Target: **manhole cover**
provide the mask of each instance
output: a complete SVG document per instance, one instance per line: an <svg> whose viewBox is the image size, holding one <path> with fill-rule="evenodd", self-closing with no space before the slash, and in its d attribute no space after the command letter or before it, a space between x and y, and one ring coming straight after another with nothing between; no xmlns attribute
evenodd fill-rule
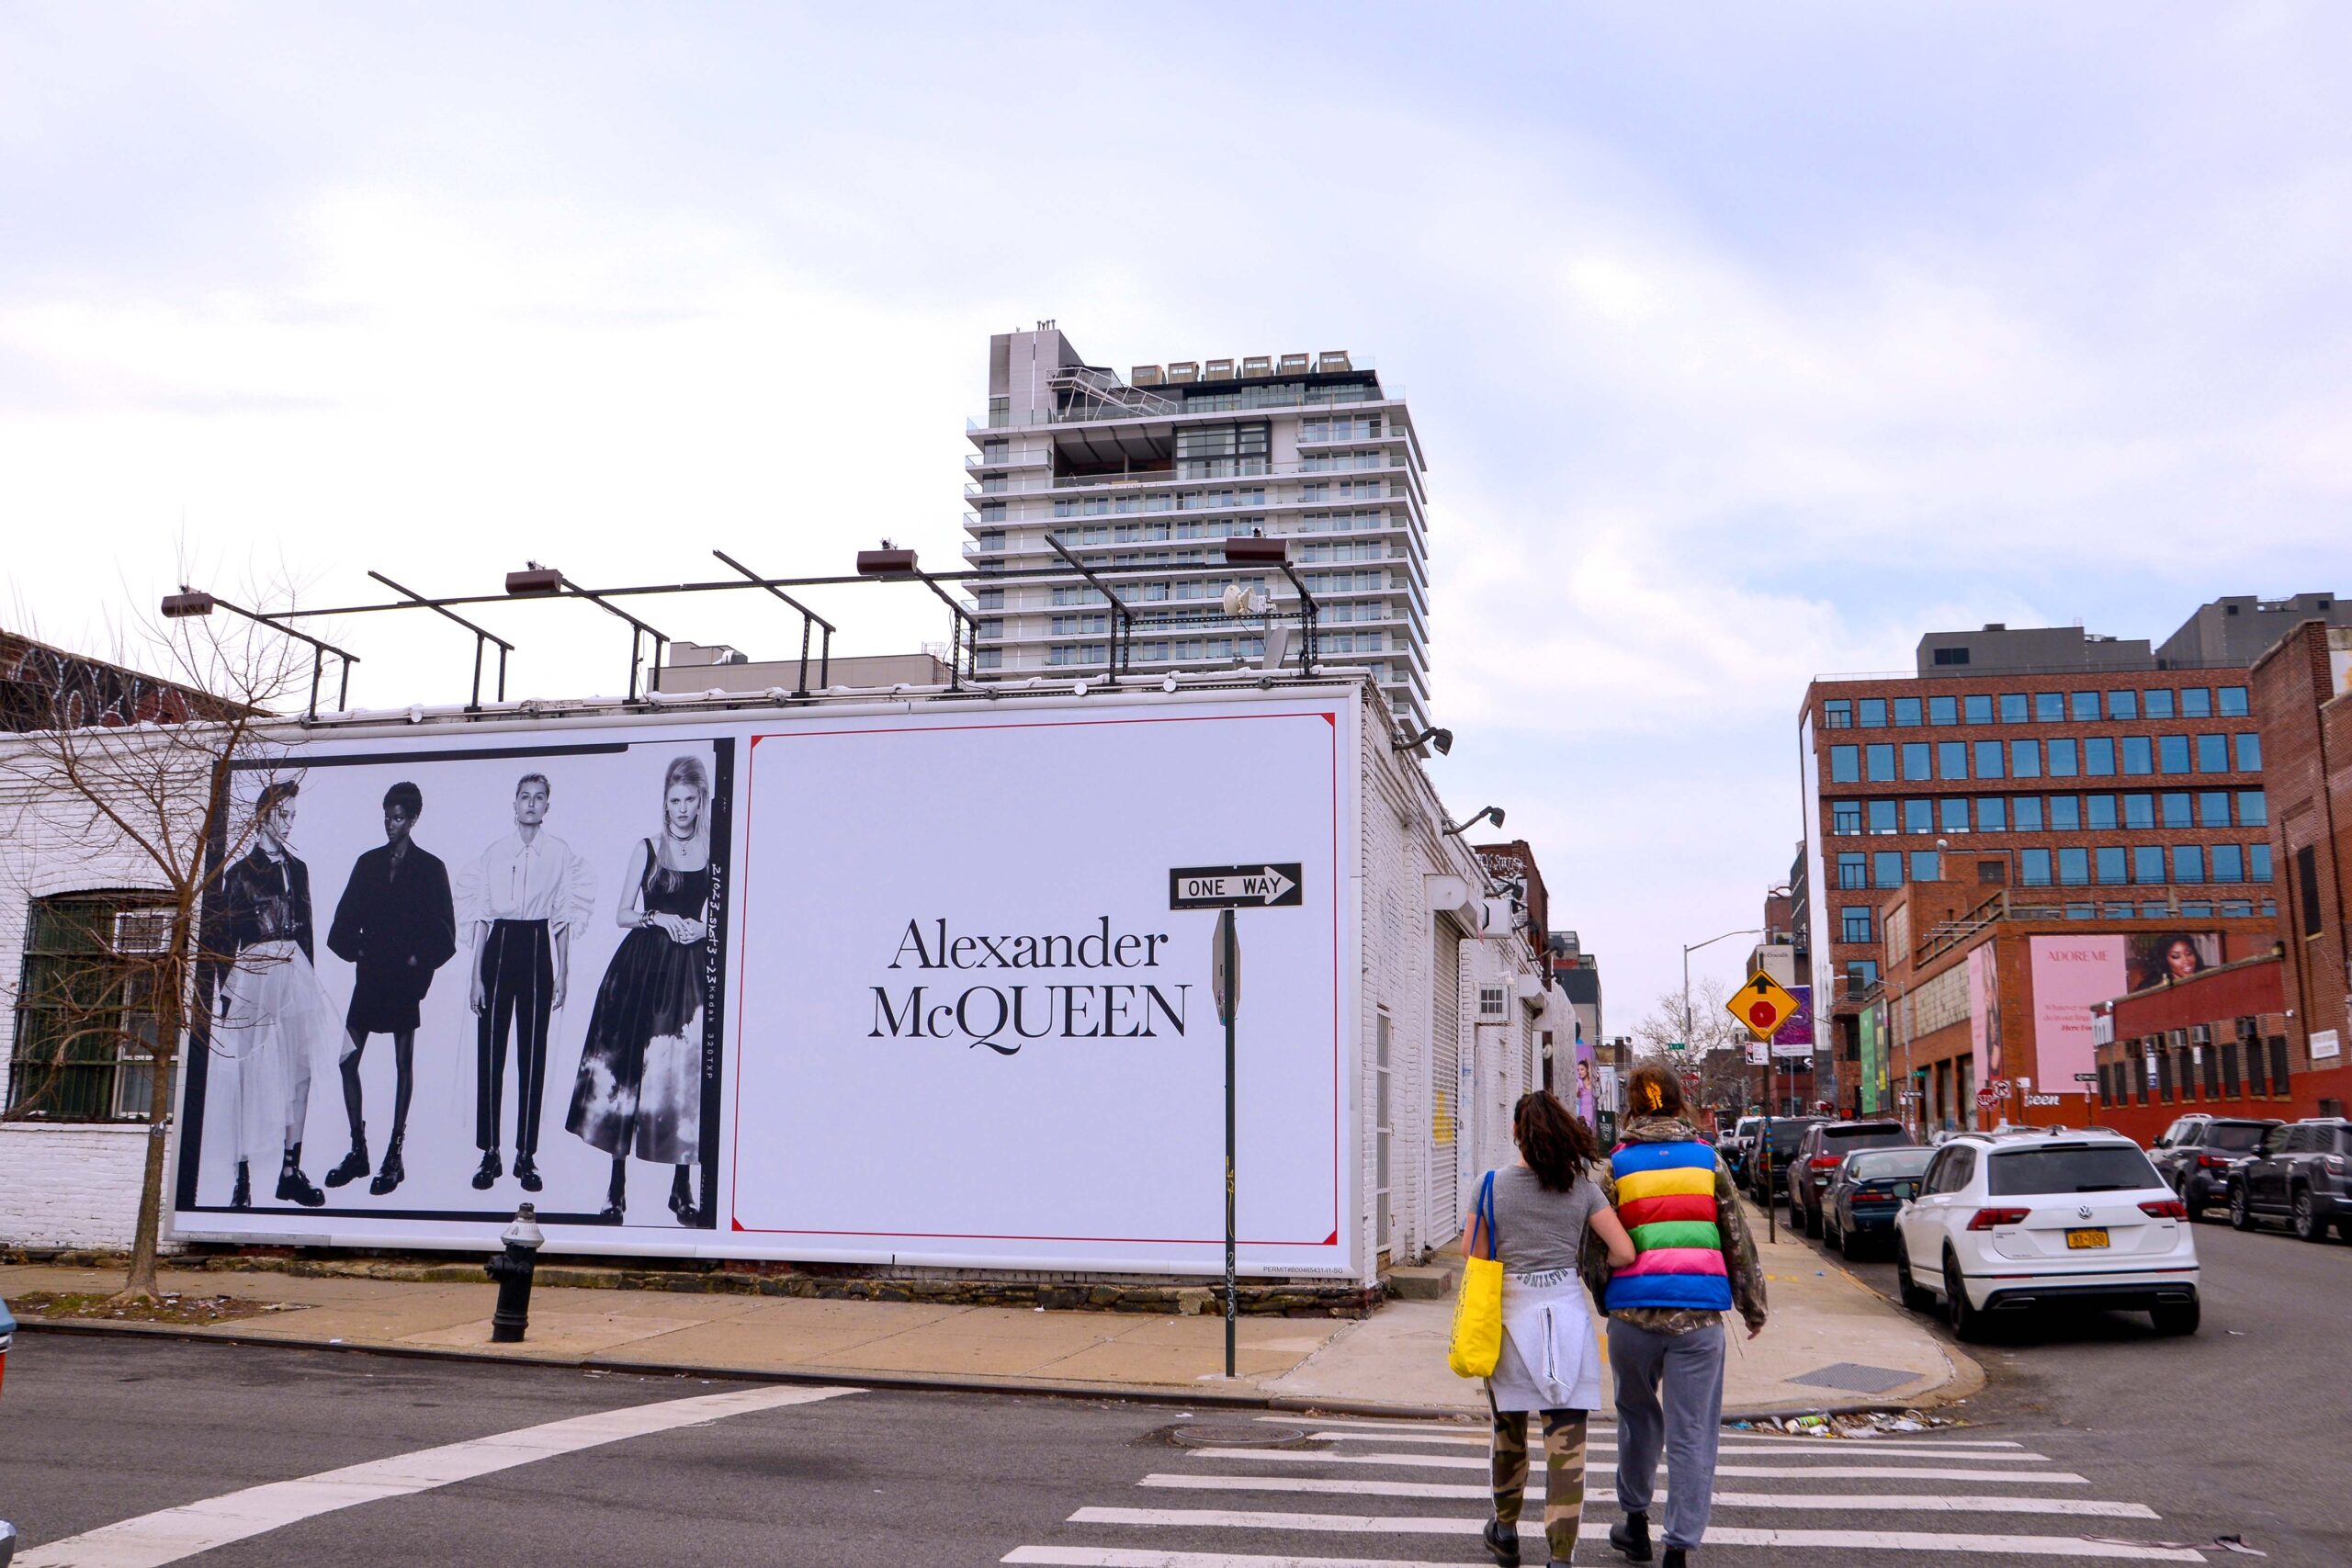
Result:
<svg viewBox="0 0 2352 1568"><path fill-rule="evenodd" d="M1241 1424L1179 1422L1165 1429L1169 1439L1178 1446L1192 1448L1279 1448L1306 1446L1308 1427L1264 1423Z"/></svg>

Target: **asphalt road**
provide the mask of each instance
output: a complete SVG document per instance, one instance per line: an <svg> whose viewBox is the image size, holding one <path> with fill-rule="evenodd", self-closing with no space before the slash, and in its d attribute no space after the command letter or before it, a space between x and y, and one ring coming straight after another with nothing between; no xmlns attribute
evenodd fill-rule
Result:
<svg viewBox="0 0 2352 1568"><path fill-rule="evenodd" d="M797 1404L807 1390L307 1350L34 1332L19 1337L0 1401L0 1508L21 1525L31 1562L96 1568L197 1561L208 1567L464 1564L1024 1564L1090 1568L1306 1568L1369 1561L1403 1567L1484 1562L1476 1530L1487 1514L1485 1436L1476 1427L1267 1416L1135 1404L978 1394L856 1392ZM2085 1455L2106 1443L2024 1421L1865 1445L1725 1434L1709 1564L1939 1562L1957 1558L1995 1568L2079 1557L2086 1537L2125 1543L2124 1561L2214 1561L2151 1544L2189 1534L2167 1505L2131 1494ZM1613 1430L1599 1422L1578 1564L1619 1562L1600 1538L1612 1519ZM719 1398L745 1406L707 1424L654 1429L676 1401ZM208 1550L178 1540L191 1517L268 1527ZM585 1429L595 1446L548 1454L551 1431ZM125 1547L123 1528L166 1532L165 1549ZM130 1519L113 1540L81 1535ZM1542 1505L1532 1498L1522 1529L1537 1529ZM474 1463L503 1445L504 1469Z"/></svg>
<svg viewBox="0 0 2352 1568"><path fill-rule="evenodd" d="M2191 1338L2159 1338L2143 1314L2088 1311L2029 1321L1995 1342L1966 1348L1986 1369L1992 1382L1973 1404L1973 1418L2052 1427L2092 1440L2086 1460L2118 1476L2123 1494L2160 1500L2168 1529L2197 1541L2236 1532L2277 1563L2334 1568L2352 1562L2352 1383L2344 1372L2352 1348L2352 1245L2302 1243L2282 1229L2234 1233L2216 1210L2195 1231L2201 1268L2202 1326ZM1844 1265L1891 1300L1897 1298L1891 1252Z"/></svg>

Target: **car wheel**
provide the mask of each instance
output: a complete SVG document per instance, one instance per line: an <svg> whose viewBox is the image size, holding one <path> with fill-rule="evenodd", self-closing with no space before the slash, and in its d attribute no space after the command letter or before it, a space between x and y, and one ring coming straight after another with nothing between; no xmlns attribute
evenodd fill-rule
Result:
<svg viewBox="0 0 2352 1568"><path fill-rule="evenodd" d="M1825 1210L1824 1222L1825 1245L1827 1248L1833 1250L1842 1258L1850 1258L1852 1255L1845 1230L1840 1226L1833 1225L1834 1214Z"/></svg>
<svg viewBox="0 0 2352 1568"><path fill-rule="evenodd" d="M2193 1224L2204 1222L2212 1200L2212 1193L2209 1185L2202 1183L2185 1184L2183 1197L2189 1221Z"/></svg>
<svg viewBox="0 0 2352 1568"><path fill-rule="evenodd" d="M1948 1321L1954 1336L1964 1342L1977 1342L1988 1337L1990 1325L1986 1314L1970 1303L1956 1257L1947 1254L1944 1269Z"/></svg>
<svg viewBox="0 0 2352 1568"><path fill-rule="evenodd" d="M1824 1235L1824 1216L1817 1208L1807 1206L1804 1211L1804 1231L1808 1237L1819 1238Z"/></svg>
<svg viewBox="0 0 2352 1568"><path fill-rule="evenodd" d="M2299 1190L2294 1195L2292 1212L2294 1230L2299 1238L2311 1243L2325 1239L2326 1227L2317 1217L2313 1200L2308 1190Z"/></svg>
<svg viewBox="0 0 2352 1568"><path fill-rule="evenodd" d="M2165 1336L2188 1336L2197 1333L2201 1318L2201 1303L2193 1301L2187 1303L2160 1306L2152 1309L2151 1315L2155 1333Z"/></svg>
<svg viewBox="0 0 2352 1568"><path fill-rule="evenodd" d="M2229 1211L2230 1222L2235 1230L2245 1231L2254 1228L2254 1218L2251 1211L2246 1190L2243 1184L2233 1184L2229 1192Z"/></svg>
<svg viewBox="0 0 2352 1568"><path fill-rule="evenodd" d="M1896 1269L1899 1297L1903 1305L1908 1310L1923 1313L1932 1311L1936 1303L1932 1292L1918 1285L1914 1279L1906 1250L1898 1235L1896 1245Z"/></svg>

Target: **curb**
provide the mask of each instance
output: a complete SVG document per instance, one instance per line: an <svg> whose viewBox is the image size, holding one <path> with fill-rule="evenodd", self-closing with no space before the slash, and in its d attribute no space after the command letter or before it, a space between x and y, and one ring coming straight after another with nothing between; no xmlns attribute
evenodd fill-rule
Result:
<svg viewBox="0 0 2352 1568"><path fill-rule="evenodd" d="M1219 1389L992 1378L943 1374L922 1376L843 1368L758 1369L647 1362L602 1358L495 1354L459 1348L293 1339L195 1329L179 1325L20 1318L18 1332L92 1337L161 1337L183 1342L375 1355L393 1358L551 1370L605 1371L652 1377L695 1377L764 1383L839 1385L846 1382L887 1391L1006 1394L1229 1408L1458 1421L1470 1418L1470 1413L1452 1408L1342 1399L1313 1399Z"/></svg>

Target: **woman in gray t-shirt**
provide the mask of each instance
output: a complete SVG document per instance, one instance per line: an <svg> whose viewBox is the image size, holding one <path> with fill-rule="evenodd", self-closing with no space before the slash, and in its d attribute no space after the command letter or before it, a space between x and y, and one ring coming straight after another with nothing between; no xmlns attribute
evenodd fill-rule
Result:
<svg viewBox="0 0 2352 1568"><path fill-rule="evenodd" d="M1588 1230L1606 1247L1612 1269L1634 1262L1634 1245L1592 1175L1601 1155L1590 1132L1549 1092L1539 1090L1521 1097L1512 1118L1521 1160L1493 1173L1494 1251L1504 1268L1502 1347L1487 1388L1493 1417L1491 1472L1496 1513L1483 1532L1489 1553L1505 1568L1520 1564L1518 1521L1529 1471L1528 1413L1542 1410L1547 1468L1544 1521L1549 1557L1557 1565L1569 1562L1576 1544L1583 1492L1587 1414L1600 1405L1600 1357L1593 1318L1579 1278L1578 1262ZM1476 1206L1464 1225L1464 1256L1484 1256L1490 1242Z"/></svg>

